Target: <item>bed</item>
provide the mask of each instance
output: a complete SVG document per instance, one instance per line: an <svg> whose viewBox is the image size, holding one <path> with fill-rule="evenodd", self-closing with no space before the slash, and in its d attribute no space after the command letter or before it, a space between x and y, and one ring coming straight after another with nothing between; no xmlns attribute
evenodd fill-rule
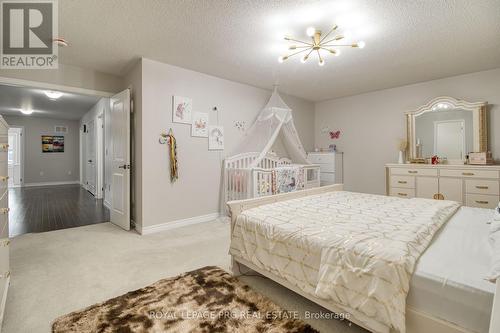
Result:
<svg viewBox="0 0 500 333"><path fill-rule="evenodd" d="M457 203L422 199L410 200L344 192L340 184L270 197L229 203L232 218L231 249L234 273L238 274L247 269L252 269L334 312L348 313L350 321L376 333L399 332L419 333L428 332L452 333L465 332L487 333L496 285L484 280L490 270L491 250L487 241L489 228L486 223L493 211L473 208L459 208ZM421 253L416 258L400 265L413 273L408 275L397 269L393 269L363 257L367 262L356 266L361 257L350 257L342 263L352 264L351 271L359 270L353 278L340 269L334 288L328 284L322 288L332 271L323 267L336 261L325 261L329 252L321 251L322 241L328 238L328 216L347 214L354 225L361 224L376 212L381 212L378 207L392 207L383 213L386 225L401 217L399 211L431 221L423 230L418 224L414 230L418 235ZM393 287L399 283L410 293L395 297L396 301L370 304L365 298L358 299L355 293L370 290L372 295L399 293ZM409 244L417 244L405 233L394 232L400 237L409 237ZM340 288L352 285L354 290L339 292ZM392 285L383 281L386 276L388 281L400 281ZM331 210L331 201L336 201L335 211ZM385 311L384 307L394 307L394 311ZM383 256L394 254L380 250ZM492 317L492 330L497 325ZM364 234L350 231L352 236ZM373 233L368 232L362 237L370 237ZM378 253L372 249L364 254ZM335 231L342 234L342 226ZM362 244L363 240L359 238L355 242ZM420 207L429 205L419 213ZM325 210L330 215L321 215ZM300 222L289 223L290 219ZM381 276L366 277L371 274ZM366 303L370 306L358 306Z"/></svg>

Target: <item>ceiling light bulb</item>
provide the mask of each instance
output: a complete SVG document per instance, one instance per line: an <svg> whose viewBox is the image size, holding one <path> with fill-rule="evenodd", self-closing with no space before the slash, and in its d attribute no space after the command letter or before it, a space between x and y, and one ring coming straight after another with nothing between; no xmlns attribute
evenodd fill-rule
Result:
<svg viewBox="0 0 500 333"><path fill-rule="evenodd" d="M284 61L288 59L288 56L281 56L278 58L278 62L281 63L285 62Z"/></svg>
<svg viewBox="0 0 500 333"><path fill-rule="evenodd" d="M309 27L308 29L307 27L306 33L309 37L313 37L316 32L316 29L313 27Z"/></svg>
<svg viewBox="0 0 500 333"><path fill-rule="evenodd" d="M295 45L291 45L289 48L289 50L294 50L298 47Z"/></svg>
<svg viewBox="0 0 500 333"><path fill-rule="evenodd" d="M344 36L342 35L337 35L335 38L335 40L340 40L344 38Z"/></svg>
<svg viewBox="0 0 500 333"><path fill-rule="evenodd" d="M56 99L60 98L63 94L62 92L56 91L46 91L44 92L47 97L51 99Z"/></svg>
<svg viewBox="0 0 500 333"><path fill-rule="evenodd" d="M319 66L324 66L325 65L325 61L322 59L320 59L318 63Z"/></svg>
<svg viewBox="0 0 500 333"><path fill-rule="evenodd" d="M364 48L366 44L364 41L360 41L357 43L357 47L362 49L363 48Z"/></svg>
<svg viewBox="0 0 500 333"><path fill-rule="evenodd" d="M308 58L308 56L306 55L303 57L302 57L300 61L302 62L300 63L306 63L306 62Z"/></svg>
<svg viewBox="0 0 500 333"><path fill-rule="evenodd" d="M32 109L23 109L19 110L22 111L20 112L26 115L30 115L34 112L33 111Z"/></svg>

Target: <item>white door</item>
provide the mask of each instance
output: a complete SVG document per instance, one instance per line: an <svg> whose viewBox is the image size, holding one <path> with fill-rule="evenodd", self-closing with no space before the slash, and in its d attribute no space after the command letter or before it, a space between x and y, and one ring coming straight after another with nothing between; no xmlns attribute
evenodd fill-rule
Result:
<svg viewBox="0 0 500 333"><path fill-rule="evenodd" d="M114 96L110 99L111 119L111 162L112 166L111 185L112 200L111 209L111 222L121 227L126 230L130 230L130 133L130 92L128 89Z"/></svg>
<svg viewBox="0 0 500 333"><path fill-rule="evenodd" d="M86 163L87 161L86 170L86 178L87 190L94 195L96 194L96 129L95 120L90 120L86 125L87 129L86 138Z"/></svg>
<svg viewBox="0 0 500 333"><path fill-rule="evenodd" d="M449 160L463 160L465 157L465 144L464 127L465 125L464 120L452 120L448 121L439 121L435 122L435 139L434 141L435 145L434 154L440 157L445 157Z"/></svg>
<svg viewBox="0 0 500 333"><path fill-rule="evenodd" d="M9 187L18 187L22 185L22 162L23 152L22 150L23 146L22 142L23 128L10 127L8 131L8 142L9 146L8 151L8 174L9 178L8 182Z"/></svg>

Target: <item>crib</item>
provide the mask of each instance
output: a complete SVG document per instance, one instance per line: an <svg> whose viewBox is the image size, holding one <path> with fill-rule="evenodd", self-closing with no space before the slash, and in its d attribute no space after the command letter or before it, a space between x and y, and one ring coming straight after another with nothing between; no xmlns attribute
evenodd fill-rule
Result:
<svg viewBox="0 0 500 333"><path fill-rule="evenodd" d="M273 195L273 171L280 167L289 166L298 166L304 170L300 173L304 176L302 180L305 189L316 187L320 187L320 178L319 165L310 164L304 165L300 165L292 164L291 160L287 158L281 158L273 153L267 153L257 166L252 168L251 165L260 154L256 152L239 154L225 159L224 166L225 202L259 197Z"/></svg>

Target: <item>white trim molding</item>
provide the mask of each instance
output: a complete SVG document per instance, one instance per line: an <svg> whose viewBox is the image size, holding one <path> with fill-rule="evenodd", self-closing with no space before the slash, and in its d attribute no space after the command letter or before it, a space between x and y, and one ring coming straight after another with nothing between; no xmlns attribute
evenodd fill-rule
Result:
<svg viewBox="0 0 500 333"><path fill-rule="evenodd" d="M25 183L24 186L25 187L47 186L49 186L66 185L79 184L81 183L77 180L73 180L75 181L65 181L47 182L43 182L29 183Z"/></svg>
<svg viewBox="0 0 500 333"><path fill-rule="evenodd" d="M214 220L220 217L220 213L211 213L213 214L202 215L184 219L167 222L150 226L142 226L141 230L136 230L142 235L146 235L168 230L170 230L190 225L201 223L209 222Z"/></svg>

